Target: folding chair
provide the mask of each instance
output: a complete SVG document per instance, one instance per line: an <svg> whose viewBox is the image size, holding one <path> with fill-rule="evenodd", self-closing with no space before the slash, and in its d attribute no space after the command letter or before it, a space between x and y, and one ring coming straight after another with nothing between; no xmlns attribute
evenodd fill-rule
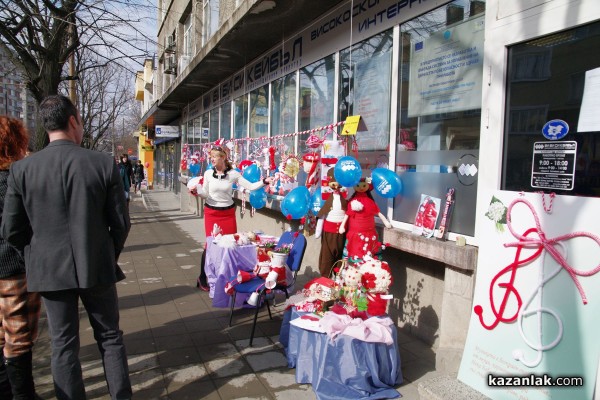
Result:
<svg viewBox="0 0 600 400"><path fill-rule="evenodd" d="M293 273L293 278L284 285L277 284L272 290L279 290L284 292L287 298L290 296L288 291L295 283L299 271L301 267L306 248L307 241L304 235L299 232L295 238L293 232L285 231L281 237L276 247L278 247L284 244L293 244L286 262L287 265ZM252 346L259 310L262 306L264 300L266 304L270 320L272 316L268 300L266 297L265 278L256 277L246 282L240 283L234 286L231 304L229 324L231 327L236 297L237 293L251 294L257 292L259 296L257 303L252 327L249 345Z"/></svg>

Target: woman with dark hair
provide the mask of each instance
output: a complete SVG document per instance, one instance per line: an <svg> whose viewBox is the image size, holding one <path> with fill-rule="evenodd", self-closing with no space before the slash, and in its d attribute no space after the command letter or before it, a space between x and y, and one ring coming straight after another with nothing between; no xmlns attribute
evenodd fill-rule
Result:
<svg viewBox="0 0 600 400"><path fill-rule="evenodd" d="M0 395L2 399L34 399L35 395L32 373L32 347L37 334L40 311L40 293L28 293L27 289L25 264L21 253L0 237ZM25 156L28 148L28 134L20 120L0 115L0 224L7 187L7 181L10 165Z"/></svg>
<svg viewBox="0 0 600 400"><path fill-rule="evenodd" d="M205 171L202 185L196 187L198 195L204 199L204 224L206 237L219 233L224 235L237 233L236 208L233 198L233 185L237 184L250 191L258 189L271 183L271 177L252 183L245 179L240 172L234 169L227 158L227 154L221 146L213 146L210 152L210 161L213 168ZM205 257L203 253L201 264L201 274L196 285L203 290L208 290L204 268Z"/></svg>
<svg viewBox="0 0 600 400"><path fill-rule="evenodd" d="M134 177L133 168L129 159L129 155L125 153L121 155L121 159L118 165L121 178L123 182L124 189L127 202L127 205L129 205L130 197L130 189L134 181Z"/></svg>
<svg viewBox="0 0 600 400"><path fill-rule="evenodd" d="M137 160L137 162L135 165L133 173L134 175L135 180L134 187L134 193L136 193L141 190L141 184L145 178L144 169L144 167L141 160Z"/></svg>

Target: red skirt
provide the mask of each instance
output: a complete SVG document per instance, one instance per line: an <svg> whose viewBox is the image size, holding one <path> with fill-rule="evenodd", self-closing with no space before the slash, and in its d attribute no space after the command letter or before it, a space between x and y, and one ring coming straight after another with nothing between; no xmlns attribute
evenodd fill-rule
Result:
<svg viewBox="0 0 600 400"><path fill-rule="evenodd" d="M212 236L213 229L215 224L219 226L222 234L232 234L237 233L236 214L236 206L225 210L217 210L204 206L204 224L206 237Z"/></svg>

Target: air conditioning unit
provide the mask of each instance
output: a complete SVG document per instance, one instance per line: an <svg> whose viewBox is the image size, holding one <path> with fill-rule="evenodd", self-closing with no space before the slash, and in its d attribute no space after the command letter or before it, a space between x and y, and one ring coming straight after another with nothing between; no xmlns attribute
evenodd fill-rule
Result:
<svg viewBox="0 0 600 400"><path fill-rule="evenodd" d="M176 75L177 73L177 61L175 55L173 54L174 55L170 55L165 58L165 64L164 73Z"/></svg>
<svg viewBox="0 0 600 400"><path fill-rule="evenodd" d="M175 34L173 34L166 37L167 41L165 51L170 53L174 53L176 48L176 45Z"/></svg>

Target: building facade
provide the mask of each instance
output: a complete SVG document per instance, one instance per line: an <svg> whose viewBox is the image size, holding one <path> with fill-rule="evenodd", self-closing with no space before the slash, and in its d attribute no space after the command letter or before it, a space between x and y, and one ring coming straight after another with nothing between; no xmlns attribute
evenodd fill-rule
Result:
<svg viewBox="0 0 600 400"><path fill-rule="evenodd" d="M292 154L299 158L310 150L306 142L312 129L323 139L334 139L338 130L325 128L342 122L350 115L360 115L366 126L349 145L367 177L374 168L390 168L402 178L402 193L392 199L377 197L377 203L394 227L382 230L383 241L391 244L384 257L394 269L393 299L389 310L398 327L436 346L437 369L456 374L461 359L472 309L482 222L494 191L554 192L559 196L584 196L596 203L600 188L594 174L600 159L595 131L574 132L582 106L587 71L600 67L594 47L598 44L600 9L594 0L532 0L524 2L466 0L444 1L393 1L389 0L296 2L257 0L201 1L159 1L158 38L161 47L153 80L155 100L139 123L151 134L156 125L179 126L180 136L156 146L156 154L164 159L158 174L164 174L164 186L180 192L182 210L200 210L196 200L184 189L191 170L180 168L182 158L188 164L196 153L201 164L207 144L222 139L230 142L231 158L238 162L247 159L264 160L264 149L276 148L276 164L282 155ZM533 146L547 121L558 119L570 122L578 144L572 177L548 183L549 173L534 181ZM455 196L452 217L446 225L446 241L414 234L418 211L425 195L444 203L450 188ZM258 227L276 235L291 224L279 211L281 196L274 195L254 216L238 215L242 230ZM317 251L307 254L307 261L316 275ZM309 247L319 248L320 242L309 238ZM306 175L298 174L298 184L304 184ZM246 196L240 193L238 202L246 202Z"/></svg>
<svg viewBox="0 0 600 400"><path fill-rule="evenodd" d="M0 49L0 113L23 120L29 131L33 132L35 127L36 107L37 103L26 88L23 80L18 73L13 63L8 55Z"/></svg>

